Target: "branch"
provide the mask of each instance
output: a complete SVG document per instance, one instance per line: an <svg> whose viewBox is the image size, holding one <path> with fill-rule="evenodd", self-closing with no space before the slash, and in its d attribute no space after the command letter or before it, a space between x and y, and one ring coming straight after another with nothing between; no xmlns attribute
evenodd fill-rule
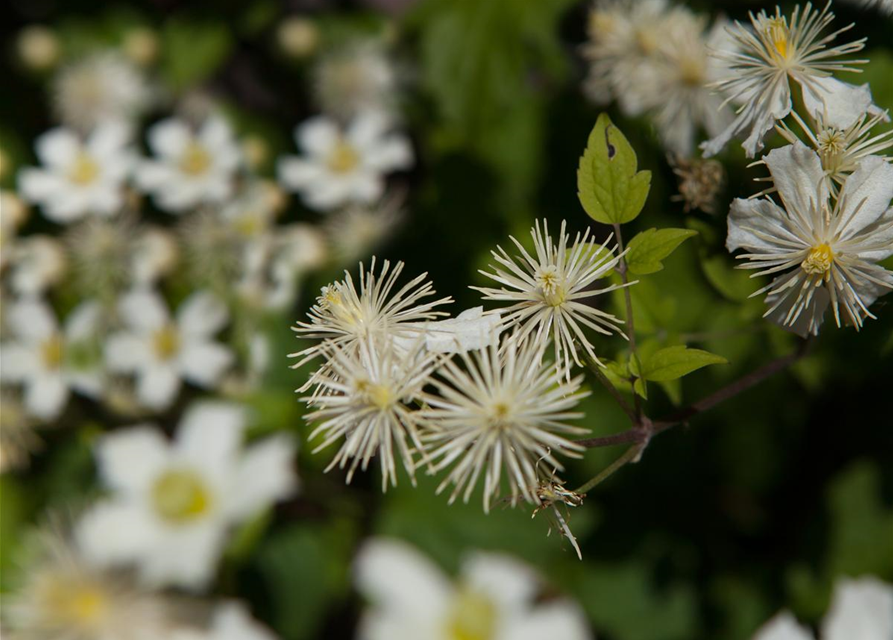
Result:
<svg viewBox="0 0 893 640"><path fill-rule="evenodd" d="M588 448L604 447L627 443L640 443L647 442L651 435L660 433L685 422L691 417L707 411L717 405L740 394L793 364L807 355L812 344L812 337L802 342L795 352L772 361L715 392L672 415L668 419L655 422L648 428L638 424L625 431L607 436L576 441L581 445Z"/></svg>

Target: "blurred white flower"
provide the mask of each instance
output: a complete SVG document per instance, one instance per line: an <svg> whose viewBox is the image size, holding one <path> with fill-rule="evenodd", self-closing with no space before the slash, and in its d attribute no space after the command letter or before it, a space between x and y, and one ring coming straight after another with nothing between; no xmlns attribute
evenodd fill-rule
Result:
<svg viewBox="0 0 893 640"><path fill-rule="evenodd" d="M323 352L329 365L313 378L318 387L314 396L302 399L315 410L304 417L308 422L319 423L310 436L311 440L321 435L324 441L313 451L317 452L344 438L344 442L326 470L348 467L346 482L350 482L358 467L365 471L373 457L379 456L382 475L382 491L387 491L388 484L397 485L396 459L398 455L414 484L416 467L415 452L421 449L420 433L422 428L417 413L411 405L420 395L423 386L427 383L440 358L422 351L422 340L420 336L408 353L395 348L393 343L385 339L369 339L361 341L356 351L331 342Z"/></svg>
<svg viewBox="0 0 893 640"><path fill-rule="evenodd" d="M402 195L386 196L381 201L372 205L363 205L353 204L328 216L324 224L326 233L332 246L335 257L340 264L353 263L370 255L392 237L405 216L402 207L404 199Z"/></svg>
<svg viewBox="0 0 893 640"><path fill-rule="evenodd" d="M91 398L97 397L102 391L102 360L98 342L102 311L97 302L84 302L69 314L61 332L54 313L46 303L35 299L13 302L10 309L4 310L4 322L13 335L12 339L5 339L0 346L3 363L0 373L0 379L7 383L23 385L25 407L30 414L44 421L52 421L60 415L72 390Z"/></svg>
<svg viewBox="0 0 893 640"><path fill-rule="evenodd" d="M427 558L405 543L381 539L367 543L360 551L355 564L355 582L358 589L373 604L361 619L357 640L541 640L546 637L567 640L590 640L592 636L582 611L575 603L561 598L539 601L540 584L536 575L531 569L510 557L478 552L466 557L455 584Z"/></svg>
<svg viewBox="0 0 893 640"><path fill-rule="evenodd" d="M320 58L314 70L314 96L322 111L347 122L365 111L376 111L392 115L397 105L401 80L399 71L387 54L382 43L374 40L356 41L327 52Z"/></svg>
<svg viewBox="0 0 893 640"><path fill-rule="evenodd" d="M276 41L281 51L292 58L303 59L315 53L320 42L320 31L313 20L298 16L288 16L281 21L276 30Z"/></svg>
<svg viewBox="0 0 893 640"><path fill-rule="evenodd" d="M540 345L553 338L556 364L570 375L571 359L579 366L578 345L597 363L601 363L583 329L588 328L604 335L620 332L621 320L592 306L591 298L616 290L623 285L609 285L602 288L589 288L595 281L609 274L621 258L608 248L610 237L600 246L589 238L589 227L582 235L578 233L572 243L563 220L557 246L549 235L546 221L537 221L531 231L535 253L532 257L515 238L509 236L522 255L512 259L500 246L491 254L502 268L491 266L494 272L479 271L484 275L502 285L500 289L492 288L470 287L484 294L483 299L514 303L504 309L503 322L505 330L518 325L517 340L530 339Z"/></svg>
<svg viewBox="0 0 893 640"><path fill-rule="evenodd" d="M167 637L170 614L168 603L159 597L139 590L123 575L103 570L92 564L68 534L57 526L38 531L31 540L37 543L36 555L23 565L20 575L20 582L12 592L4 594L4 631L11 631L11 640L156 640Z"/></svg>
<svg viewBox="0 0 893 640"><path fill-rule="evenodd" d="M147 27L138 27L130 28L125 34L121 46L121 48L124 54L131 60L137 64L143 66L149 66L157 60L160 49L160 45L159 38L155 31Z"/></svg>
<svg viewBox="0 0 893 640"><path fill-rule="evenodd" d="M456 353L469 350L486 348L498 343L501 330L501 319L498 313L484 314L483 307L475 307L462 312L456 317L436 322L426 323L424 327L425 344L428 351L443 353Z"/></svg>
<svg viewBox="0 0 893 640"><path fill-rule="evenodd" d="M768 293L766 301L769 306L765 316L800 335L817 334L828 306L832 308L837 326L845 321L860 329L866 317L875 318L868 309L876 298L893 290L893 274L877 263L893 254L893 165L876 156L868 157L846 181L836 202L832 202L820 158L814 151L799 143L770 151L763 159L769 170L781 200L782 207L768 198L733 201L728 220L727 248L731 253L741 248L748 252L737 257L749 261L740 267L758 270L755 276L777 274L771 283L752 295Z"/></svg>
<svg viewBox="0 0 893 640"><path fill-rule="evenodd" d="M893 0L844 0L850 4L857 4L869 9L873 8L889 16L893 16Z"/></svg>
<svg viewBox="0 0 893 640"><path fill-rule="evenodd" d="M27 68L37 71L44 71L53 67L59 61L61 48L58 37L54 31L44 26L38 25L31 25L23 29L18 35L16 41L16 49L19 59Z"/></svg>
<svg viewBox="0 0 893 640"><path fill-rule="evenodd" d="M85 58L60 69L53 82L54 105L61 122L86 132L111 122L133 123L135 119L150 108L155 101L155 92L139 68L118 52L106 51Z"/></svg>
<svg viewBox="0 0 893 640"><path fill-rule="evenodd" d="M842 578L836 582L831 606L823 621L820 636L822 640L887 640L893 636L893 586L872 577L863 577L856 579ZM805 627L800 625L789 612L782 612L766 623L756 634L752 640L814 640L813 634Z"/></svg>
<svg viewBox="0 0 893 640"><path fill-rule="evenodd" d="M791 115L798 124L805 138L803 141L785 122L777 127L778 132L792 144L802 142L808 144L819 154L830 192L837 198L839 189L850 175L856 170L867 157L879 154L893 147L893 129L873 134L874 128L889 118L886 112L873 115L865 113L848 128L838 128L828 125L823 116L808 119L814 123L810 125L794 111ZM886 161L893 162L893 157L883 156Z"/></svg>
<svg viewBox="0 0 893 640"><path fill-rule="evenodd" d="M266 628L254 620L242 604L237 602L225 602L216 606L213 612L207 629L179 629L172 633L170 640L275 640L275 635Z"/></svg>
<svg viewBox="0 0 893 640"><path fill-rule="evenodd" d="M351 120L344 130L333 120L324 116L315 116L296 128L295 137L302 156L288 156L278 159L278 174L280 182L289 190L300 193L306 205L316 210L325 211L353 203L369 204L378 200L384 192L386 173L411 167L413 162L413 152L407 137L393 131L389 119L380 112L364 111Z"/></svg>
<svg viewBox="0 0 893 640"><path fill-rule="evenodd" d="M9 250L9 282L12 290L23 297L39 296L61 281L67 270L67 261L65 251L58 241L51 236L36 234L17 240Z"/></svg>
<svg viewBox="0 0 893 640"><path fill-rule="evenodd" d="M211 116L195 131L184 121L174 118L167 119L153 126L148 133L149 146L156 159L143 161L138 167L135 176L140 189L152 194L156 204L167 212L178 214L204 203L220 203L230 197L234 188L234 176L241 163L240 147L229 125L221 117Z"/></svg>
<svg viewBox="0 0 893 640"><path fill-rule="evenodd" d="M179 249L175 237L168 231L159 227L144 227L140 231L134 241L134 246L130 258L130 273L133 284L138 287L149 287L155 284L162 278L172 272L179 259Z"/></svg>
<svg viewBox="0 0 893 640"><path fill-rule="evenodd" d="M229 313L225 305L211 293L204 291L195 292L180 305L176 318L171 318L164 300L155 292L138 290L125 295L119 302L119 313L126 329L110 336L106 345L106 362L111 371L134 374L136 378L136 390L139 401L152 410L161 411L171 406L178 394L183 380L204 388L213 388L234 361L234 355L230 348L215 341L215 335L227 324Z"/></svg>
<svg viewBox="0 0 893 640"><path fill-rule="evenodd" d="M292 466L295 448L293 440L285 436L270 437L246 447L243 443L247 417L242 406L219 402L202 402L192 405L183 416L174 441L170 443L158 429L143 424L102 436L95 449L101 478L111 494L86 512L77 527L77 538L89 558L100 565L135 565L141 580L150 586L172 585L198 591L208 586L231 528L296 491L297 482Z"/></svg>
<svg viewBox="0 0 893 640"><path fill-rule="evenodd" d="M749 158L762 148L764 136L792 111L792 81L802 89L802 99L810 116L824 115L826 123L840 129L850 128L869 108L874 109L869 85L855 86L836 80L831 73L859 70L853 66L867 61L846 60L842 57L863 50L865 39L839 45L831 45L837 36L850 28L844 28L827 35L821 34L834 20L829 1L823 10L817 12L810 3L795 8L789 22L777 6L775 16L770 17L765 11L751 16L751 25L745 26L737 21L731 31L737 47L714 52L719 60L726 63L726 76L711 85L727 95L729 101L737 105L737 116L725 130L703 145L705 158L720 152L733 137L745 137L743 146Z"/></svg>
<svg viewBox="0 0 893 640"><path fill-rule="evenodd" d="M31 454L41 448L43 444L41 439L35 430L35 422L22 404L20 394L3 384L0 388L0 473L24 468L28 466Z"/></svg>
<svg viewBox="0 0 893 640"><path fill-rule="evenodd" d="M309 312L310 322L298 322L293 329L300 337L321 339L325 341L288 356L301 359L294 365L295 369L319 355L329 342L348 351L357 350L361 342L369 338L413 338L423 330L417 324L449 314L433 310L438 306L453 302L449 297L420 304L421 300L435 294L432 283L424 281L428 273L423 273L395 291L396 282L404 267L404 262L398 262L392 270L390 261L384 260L380 273L376 274L376 260L374 256L367 272L361 262L359 287L356 286L349 272L345 271L345 279L326 286Z"/></svg>
<svg viewBox="0 0 893 640"><path fill-rule="evenodd" d="M100 125L83 141L74 131L64 128L55 128L41 135L35 143L36 153L44 168L24 168L19 173L19 190L22 197L29 202L41 205L44 215L54 222L65 224L88 215L111 216L118 212L124 203L123 186L134 164L135 157L130 145L130 135L127 127L118 122L107 122Z"/></svg>
<svg viewBox="0 0 893 640"><path fill-rule="evenodd" d="M569 440L567 436L585 434L588 430L564 424L566 420L582 417L581 413L571 411L588 392L579 391L584 377L565 378L565 372L542 360L548 342L529 340L522 342L511 336L500 346L494 342L489 348L461 354L461 358L445 361L431 382L439 395L423 394L422 399L430 408L422 409L421 416L432 427L423 438L424 448L433 465L433 473L455 465L438 488L438 494L452 484L455 488L450 498L451 503L462 493L464 502L468 502L479 478L484 477L483 504L486 513L502 489L503 470L511 493L511 504L515 506L520 498L538 505L536 493L541 480L540 466L553 470L564 470L555 453L579 458L583 448Z"/></svg>

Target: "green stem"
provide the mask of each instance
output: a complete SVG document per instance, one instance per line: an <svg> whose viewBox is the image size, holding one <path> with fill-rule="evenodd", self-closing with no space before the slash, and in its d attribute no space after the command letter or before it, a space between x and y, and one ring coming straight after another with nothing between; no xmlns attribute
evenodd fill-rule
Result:
<svg viewBox="0 0 893 640"><path fill-rule="evenodd" d="M643 444L637 444L628 449L621 457L616 460L609 466L582 486L574 490L574 493L580 494L584 494L591 490L616 472L622 467L638 458L644 448Z"/></svg>
<svg viewBox="0 0 893 640"><path fill-rule="evenodd" d="M616 268L617 271L620 275L623 286L623 294L625 303L627 331L630 347L631 355L635 362L638 370L641 370L641 364L638 357L636 342L634 318L628 275L628 269L625 257L621 257ZM633 397L636 419L633 423L637 424L641 421L642 411L641 403L638 395L634 390ZM621 255L624 251L624 246L620 224L614 224L613 226L618 245L618 250Z"/></svg>

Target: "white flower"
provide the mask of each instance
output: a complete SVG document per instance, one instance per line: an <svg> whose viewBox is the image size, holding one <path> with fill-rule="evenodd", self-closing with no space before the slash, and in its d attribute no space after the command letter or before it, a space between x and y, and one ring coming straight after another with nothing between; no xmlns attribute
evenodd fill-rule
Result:
<svg viewBox="0 0 893 640"><path fill-rule="evenodd" d="M271 437L245 448L242 444L247 420L242 406L218 402L205 402L192 405L185 413L172 443L159 430L146 424L104 435L97 444L96 453L101 479L112 494L87 511L77 527L78 540L91 560L101 565L135 565L141 580L152 586L172 585L198 591L210 583L230 529L281 499L288 497L296 489L296 479L291 467L295 444L285 436Z"/></svg>
<svg viewBox="0 0 893 640"><path fill-rule="evenodd" d="M371 110L392 113L396 107L399 94L400 74L380 43L372 40L354 42L328 52L321 57L314 70L314 97L323 111L343 120L349 120L362 112Z"/></svg>
<svg viewBox="0 0 893 640"><path fill-rule="evenodd" d="M119 313L127 329L112 335L106 345L106 358L110 371L136 374L137 395L141 403L152 410L163 410L171 406L179 391L182 379L204 388L213 388L233 362L235 356L229 348L215 341L214 337L227 323L229 314L225 305L211 293L203 291L196 292L181 304L175 319L171 318L163 299L154 292L134 291L123 297L119 304Z"/></svg>
<svg viewBox="0 0 893 640"><path fill-rule="evenodd" d="M802 131L807 143L819 154L832 196L837 196L839 188L867 157L880 154L893 146L893 130L872 135L872 129L889 118L885 112L872 115L865 113L848 128L836 128L826 123L824 116L819 115L811 120L815 123L811 126L794 111L792 115ZM785 122L776 127L780 134L793 144L802 141ZM883 156L890 163L893 158Z"/></svg>
<svg viewBox="0 0 893 640"><path fill-rule="evenodd" d="M64 250L57 240L50 236L37 234L20 239L10 248L11 254L8 277L11 289L18 294L26 297L39 296L61 281L67 270L67 262Z"/></svg>
<svg viewBox="0 0 893 640"><path fill-rule="evenodd" d="M429 351L443 353L456 353L464 351L486 348L498 343L501 330L501 319L499 314L484 314L483 307L474 307L460 313L457 317L435 322L424 324L425 345Z"/></svg>
<svg viewBox="0 0 893 640"><path fill-rule="evenodd" d="M383 200L371 206L354 204L332 214L325 220L325 230L339 264L348 264L366 257L392 237L405 216L402 209L403 195L385 196Z"/></svg>
<svg viewBox="0 0 893 640"><path fill-rule="evenodd" d="M98 334L102 311L97 302L85 302L70 313L65 323L64 331L60 331L54 313L44 302L36 300L23 300L12 304L12 308L4 311L5 322L15 337L3 341L1 349L3 365L0 369L0 378L7 383L21 384L24 389L24 404L30 414L42 420L51 421L57 418L64 408L72 389L91 398L97 397L102 391L102 361L98 348Z"/></svg>
<svg viewBox="0 0 893 640"><path fill-rule="evenodd" d="M857 579L841 579L837 581L831 606L823 621L821 632L821 640L887 640L893 636L893 586L884 583L871 576ZM813 634L806 628L800 625L789 612L782 612L767 623L756 633L752 640L814 640Z"/></svg>
<svg viewBox="0 0 893 640"><path fill-rule="evenodd" d="M322 435L323 440L313 452L317 452L344 438L344 442L327 469L348 467L346 482L350 482L358 467L365 471L373 457L379 456L382 473L382 491L386 491L389 483L397 486L396 461L398 454L413 482L416 466L413 453L421 448L420 436L422 427L412 403L417 399L439 360L437 356L422 352L419 337L413 348L405 352L386 340L363 339L356 351L332 344L323 351L329 366L319 371L314 380L318 388L312 397L302 399L316 410L305 417L308 422L320 423L311 434L310 440Z"/></svg>
<svg viewBox="0 0 893 640"><path fill-rule="evenodd" d="M175 118L165 120L152 127L148 134L148 143L157 159L144 161L139 166L135 177L141 189L152 194L157 205L168 212L177 214L204 203L218 203L227 199L233 192L233 178L241 162L239 146L229 125L221 118L212 116L205 121L197 131L193 131L187 123Z"/></svg>
<svg viewBox="0 0 893 640"><path fill-rule="evenodd" d="M396 337L411 338L418 335L421 330L418 324L447 314L433 309L438 306L453 302L450 297L420 304L421 300L435 294L432 283L424 281L428 273L423 273L395 291L396 284L405 264L399 261L391 270L391 263L385 259L380 272L376 274L376 260L373 256L368 273L360 263L359 287L356 286L350 273L346 271L344 280L326 286L309 312L310 323L298 322L292 329L302 337L323 339L349 350L358 348L360 343L368 338ZM301 359L294 367L299 367L318 355L326 346L322 343L289 355Z"/></svg>
<svg viewBox="0 0 893 640"><path fill-rule="evenodd" d="M438 494L451 484L455 486L450 503L463 493L463 501L468 501L481 475L484 479L483 503L485 512L501 491L504 471L514 507L520 498L537 504L536 491L540 482L540 466L562 471L563 467L554 453L577 457L583 449L566 436L584 434L588 430L566 425L566 420L583 416L570 410L589 392L579 392L583 377L565 378L565 372L542 360L546 342L529 340L520 343L515 336L505 339L501 348L495 343L486 349L461 354L462 368L457 359L445 361L431 383L439 395L423 394L422 398L430 408L422 410L422 417L431 424L430 433L424 435L425 451L433 464L433 472L455 465L438 488Z"/></svg>
<svg viewBox="0 0 893 640"><path fill-rule="evenodd" d="M771 17L764 11L751 16L752 27L737 22L730 32L737 44L737 48L715 52L716 57L727 64L727 75L712 86L727 95L729 101L738 105L736 118L724 131L702 146L706 158L719 153L733 137L746 137L743 146L749 158L762 148L764 135L792 111L791 81L799 85L809 115L825 114L827 124L845 130L873 106L869 86L854 86L832 78L832 72L857 71L852 65L866 62L857 60L842 60L844 56L864 49L864 39L843 45L829 46L847 27L827 35L821 35L834 19L829 2L822 11L816 11L809 2L802 9L798 4L789 21L776 7L776 14Z"/></svg>
<svg viewBox="0 0 893 640"><path fill-rule="evenodd" d="M536 253L532 257L514 237L510 238L522 255L514 260L499 246L492 254L497 263L506 270L492 266L493 272L479 272L504 286L500 289L472 287L485 295L482 299L514 303L504 310L503 322L505 330L518 325L517 339L541 343L553 337L556 363L570 373L571 360L580 365L576 344L580 345L594 362L599 362L592 345L584 332L585 327L604 335L620 331L621 319L591 306L590 298L618 289L621 285L613 285L598 289L588 288L597 280L609 274L621 257L607 249L610 238L600 246L589 238L589 229L575 237L572 245L563 220L557 244L553 244L546 222L537 220L531 232Z"/></svg>
<svg viewBox="0 0 893 640"><path fill-rule="evenodd" d="M280 158L278 165L279 179L287 189L300 193L306 205L316 210L325 211L352 203L368 204L377 201L384 192L386 174L393 171L409 168L413 161L412 150L408 140L400 133L392 133L390 121L381 112L365 111L356 116L343 131L335 121L324 116L317 116L308 120L297 128L295 135L298 146L305 155Z"/></svg>
<svg viewBox="0 0 893 640"><path fill-rule="evenodd" d="M60 70L53 81L54 107L62 122L87 132L108 122L131 122L150 107L155 100L154 92L140 70L122 55L109 51L91 56L69 65Z"/></svg>
<svg viewBox="0 0 893 640"><path fill-rule="evenodd" d="M768 292L766 317L801 335L817 334L827 308L831 306L838 327L844 320L860 329L865 317L875 318L868 309L875 299L893 289L893 274L876 264L893 253L893 166L878 157L868 157L844 183L838 200L832 205L824 170L817 154L801 143L771 151L763 160L769 169L783 206L779 206L769 199L734 201L728 218L729 230L726 245L729 251L746 250L739 258L750 261L741 267L760 270L754 276L776 274L775 280L752 295Z"/></svg>
<svg viewBox="0 0 893 640"><path fill-rule="evenodd" d="M4 594L4 638L7 630L15 640L157 640L167 636L171 611L162 599L139 590L122 576L99 568L89 561L79 546L57 527L37 531L35 538L37 555L22 566L21 583L13 592Z"/></svg>
<svg viewBox="0 0 893 640"><path fill-rule="evenodd" d="M178 629L172 635L171 640L275 640L274 634L253 619L250 614L242 604L237 602L226 602L216 606L207 629L202 630L194 629Z"/></svg>
<svg viewBox="0 0 893 640"><path fill-rule="evenodd" d="M564 640L589 640L593 637L588 629L583 613L575 603L561 598L537 603L536 598L540 591L540 583L531 569L510 557L478 552L467 557L462 565L458 580L454 583L427 558L405 543L380 539L367 543L360 552L355 563L355 580L358 590L373 604L361 619L357 640L535 640L553 638Z"/></svg>
<svg viewBox="0 0 893 640"><path fill-rule="evenodd" d="M4 269L9 261L9 253L13 249L19 229L26 220L29 213L27 205L14 193L4 189L0 189L0 269Z"/></svg>
<svg viewBox="0 0 893 640"><path fill-rule="evenodd" d="M118 212L124 203L123 185L133 167L134 159L127 128L120 123L110 122L98 126L84 141L71 129L55 128L41 135L35 143L37 155L44 168L23 168L19 174L19 190L23 198L32 203L40 204L46 217L55 222L64 224L91 214L109 216Z"/></svg>

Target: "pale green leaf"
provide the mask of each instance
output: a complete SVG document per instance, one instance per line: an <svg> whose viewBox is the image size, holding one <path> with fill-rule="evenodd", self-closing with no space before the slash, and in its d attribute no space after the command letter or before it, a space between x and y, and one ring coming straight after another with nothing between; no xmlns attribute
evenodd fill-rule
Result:
<svg viewBox="0 0 893 640"><path fill-rule="evenodd" d="M666 229L658 229L652 228L638 234L628 243L629 251L626 257L627 266L630 272L637 275L645 275L659 271L664 268L662 262L666 258L687 239L697 234L695 230L670 228Z"/></svg>
<svg viewBox="0 0 893 640"><path fill-rule="evenodd" d="M647 171L637 172L637 157L631 146L620 130L614 126L607 114L601 114L590 135L587 146L580 160L578 171L578 195L583 208L592 219L605 224L617 224L629 222L637 217L642 210L650 189L651 173Z"/></svg>
<svg viewBox="0 0 893 640"><path fill-rule="evenodd" d="M659 350L642 363L642 377L648 380L659 382L674 380L682 377L696 370L709 365L718 364L726 364L727 360L720 356L698 349L690 349L684 346L673 346Z"/></svg>

